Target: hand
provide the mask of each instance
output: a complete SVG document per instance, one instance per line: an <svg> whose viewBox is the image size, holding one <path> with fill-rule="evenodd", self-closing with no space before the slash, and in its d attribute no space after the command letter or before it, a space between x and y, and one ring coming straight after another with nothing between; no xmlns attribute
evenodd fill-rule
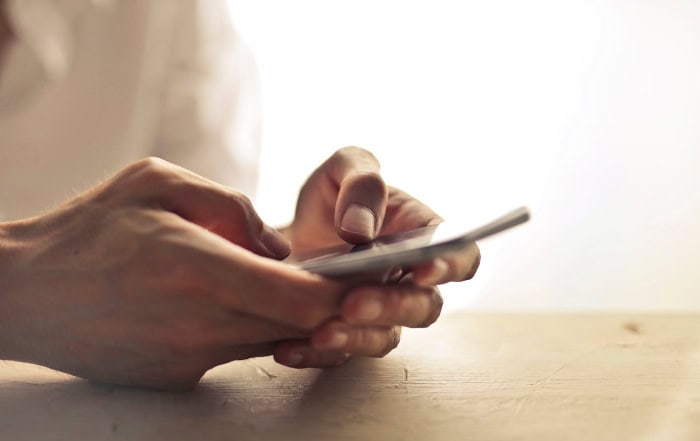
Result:
<svg viewBox="0 0 700 441"><path fill-rule="evenodd" d="M232 360L271 354L275 340L309 337L310 331L338 313L343 287L332 281L295 269L269 258L280 259L290 253L288 241L260 220L246 197L161 160L149 159L131 165L110 180L46 215L0 226L0 358L32 362L97 381L170 389L190 389L210 367Z"/></svg>
<svg viewBox="0 0 700 441"><path fill-rule="evenodd" d="M348 294L343 301L341 317L327 322L315 331L311 339L303 339L281 343L275 350L275 357L280 362L293 367L326 366L342 363L349 354L381 357L396 347L399 341L401 326L418 327L428 326L438 318L442 305L442 299L436 286L451 281L459 281L471 278L478 268L481 253L475 244L463 251L413 268L410 274L404 275L401 283L368 285L358 287ZM312 174L301 190L294 221L285 231L292 243L292 254L298 254L347 242L362 243L381 235L394 233L441 222L441 218L425 205L402 191L386 186L379 172L379 163L370 152L356 147L340 149Z"/></svg>

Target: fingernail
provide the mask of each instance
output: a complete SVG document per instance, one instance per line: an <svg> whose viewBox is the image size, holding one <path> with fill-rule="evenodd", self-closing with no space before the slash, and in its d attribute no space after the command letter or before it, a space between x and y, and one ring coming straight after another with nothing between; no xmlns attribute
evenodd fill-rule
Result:
<svg viewBox="0 0 700 441"><path fill-rule="evenodd" d="M289 356L286 364L289 366L298 366L302 364L304 360L304 356L301 353L297 352L292 352Z"/></svg>
<svg viewBox="0 0 700 441"><path fill-rule="evenodd" d="M373 211L368 208L368 207L356 204L351 204L346 210L341 222L341 229L347 232L362 235L368 238L374 238L375 222L375 217Z"/></svg>
<svg viewBox="0 0 700 441"><path fill-rule="evenodd" d="M347 333L343 331L336 331L326 345L325 344L326 349L337 349L341 348L345 346L347 342L349 337Z"/></svg>
<svg viewBox="0 0 700 441"><path fill-rule="evenodd" d="M264 226L260 238L262 244L274 257L283 258L287 257L291 251L289 241L279 232L267 226Z"/></svg>
<svg viewBox="0 0 700 441"><path fill-rule="evenodd" d="M383 307L382 303L377 299L368 299L360 303L356 314L356 318L361 321L368 322L377 319L381 314Z"/></svg>
<svg viewBox="0 0 700 441"><path fill-rule="evenodd" d="M428 285L434 285L438 283L443 281L443 279L449 270L449 266L445 260L440 258L436 258L433 262L431 271L425 276L422 279L423 284Z"/></svg>

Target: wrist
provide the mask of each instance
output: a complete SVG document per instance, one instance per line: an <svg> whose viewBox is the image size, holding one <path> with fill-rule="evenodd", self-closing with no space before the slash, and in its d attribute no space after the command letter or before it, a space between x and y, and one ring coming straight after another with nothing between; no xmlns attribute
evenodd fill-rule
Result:
<svg viewBox="0 0 700 441"><path fill-rule="evenodd" d="M17 264L22 241L22 231L25 227L18 222L12 222L4 223L0 222L0 280L7 281L14 272L14 268ZM5 290L6 284L0 284L0 297Z"/></svg>
<svg viewBox="0 0 700 441"><path fill-rule="evenodd" d="M16 329L17 315L16 297L19 291L17 263L20 247L20 243L17 237L15 224L7 223L0 223L0 360L18 359L21 353L18 342L19 341Z"/></svg>

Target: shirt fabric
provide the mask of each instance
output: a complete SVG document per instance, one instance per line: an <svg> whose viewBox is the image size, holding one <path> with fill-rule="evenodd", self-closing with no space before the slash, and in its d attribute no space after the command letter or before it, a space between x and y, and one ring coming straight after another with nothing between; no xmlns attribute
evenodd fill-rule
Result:
<svg viewBox="0 0 700 441"><path fill-rule="evenodd" d="M0 74L0 220L11 220L39 214L94 184L131 162L147 156L161 157L252 196L256 184L259 153L260 113L257 73L252 55L233 27L226 0L7 0L6 11L15 37L6 50Z"/></svg>

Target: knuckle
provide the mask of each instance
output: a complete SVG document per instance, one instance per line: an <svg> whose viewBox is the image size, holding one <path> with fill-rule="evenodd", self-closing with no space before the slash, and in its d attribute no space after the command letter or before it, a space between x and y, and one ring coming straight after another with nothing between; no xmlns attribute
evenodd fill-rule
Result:
<svg viewBox="0 0 700 441"><path fill-rule="evenodd" d="M232 200L241 208L246 211L253 211L253 204L251 200L248 196L241 192L236 191L232 191L231 196Z"/></svg>
<svg viewBox="0 0 700 441"><path fill-rule="evenodd" d="M364 162L372 163L379 167L379 161L373 153L366 149L356 146L347 146L337 150L331 157L329 161L334 164L344 164L356 162L358 159Z"/></svg>
<svg viewBox="0 0 700 441"><path fill-rule="evenodd" d="M472 263L463 280L471 280L476 274L480 265L481 259L481 255L480 251L478 247L476 247L476 250L474 259Z"/></svg>
<svg viewBox="0 0 700 441"><path fill-rule="evenodd" d="M358 146L350 145L352 146L346 146L339 149L335 152L334 156L344 159L360 156L369 158L373 160L378 162L377 159L373 153L366 149Z"/></svg>
<svg viewBox="0 0 700 441"><path fill-rule="evenodd" d="M393 327L390 331L387 339L385 344L382 348L378 354L378 357L381 358L385 357L387 355L397 347L400 341L400 327Z"/></svg>
<svg viewBox="0 0 700 441"><path fill-rule="evenodd" d="M434 288L431 297L434 303L434 309L439 312L441 311L444 305L444 300L440 292L437 288Z"/></svg>
<svg viewBox="0 0 700 441"><path fill-rule="evenodd" d="M430 296L431 310L426 319L419 327L425 328L433 324L439 317L441 313L444 303L444 301L438 289L434 288Z"/></svg>
<svg viewBox="0 0 700 441"><path fill-rule="evenodd" d="M395 324L399 324L413 328L424 328L429 326L436 320L439 315L443 305L443 300L437 287L414 287L406 284L403 292L396 296L397 300L393 301L397 305L392 305L395 314L397 318Z"/></svg>
<svg viewBox="0 0 700 441"><path fill-rule="evenodd" d="M150 156L152 157L147 157L133 163L131 167L137 171L144 171L148 172L157 171L161 171L165 169L169 169L173 166L171 164L163 159L156 157Z"/></svg>
<svg viewBox="0 0 700 441"><path fill-rule="evenodd" d="M241 218L245 220L247 224L251 227L253 231L258 232L263 229L263 223L256 211L250 198L246 195L240 192L234 192L231 193L231 200L235 210L239 213Z"/></svg>
<svg viewBox="0 0 700 441"><path fill-rule="evenodd" d="M147 157L130 164L118 172L104 184L98 196L100 200L105 201L115 197L119 199L127 199L139 195L143 196L149 194L149 190L157 189L163 184L172 182L177 174L177 167L170 163L162 159L154 157Z"/></svg>
<svg viewBox="0 0 700 441"><path fill-rule="evenodd" d="M132 177L139 182L150 183L158 183L166 180L172 178L175 169L172 164L162 159L155 157L148 157L131 164L127 169L127 177Z"/></svg>

